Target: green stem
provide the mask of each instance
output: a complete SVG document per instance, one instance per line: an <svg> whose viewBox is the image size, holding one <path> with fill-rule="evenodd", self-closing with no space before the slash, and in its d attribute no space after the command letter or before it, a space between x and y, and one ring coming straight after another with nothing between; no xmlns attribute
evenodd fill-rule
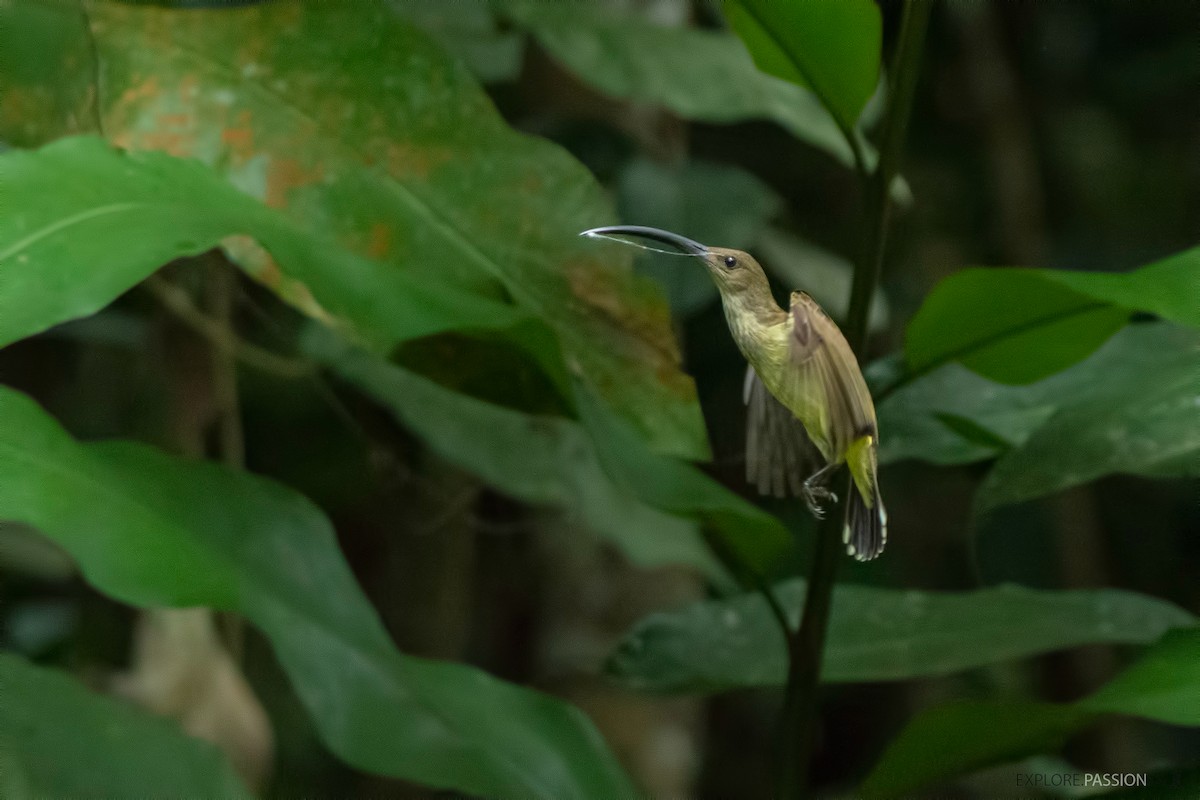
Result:
<svg viewBox="0 0 1200 800"><path fill-rule="evenodd" d="M871 297L881 275L891 208L890 187L897 173L914 93L932 0L908 0L904 7L896 50L893 58L887 111L882 131L878 164L866 181L865 226L864 247L855 268L849 311L843 333L862 362L864 354ZM779 795L785 798L806 797L817 715L817 691L836 574L843 557L841 538L842 506L852 487L848 478L839 504L819 526L800 628L788 635L789 670L784 702L781 744L791 752L784 755ZM788 754L793 768L787 770Z"/></svg>

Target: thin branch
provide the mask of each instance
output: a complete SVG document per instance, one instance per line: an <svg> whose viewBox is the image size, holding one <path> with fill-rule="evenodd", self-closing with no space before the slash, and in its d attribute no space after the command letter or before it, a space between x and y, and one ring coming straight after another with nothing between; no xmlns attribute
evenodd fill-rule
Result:
<svg viewBox="0 0 1200 800"><path fill-rule="evenodd" d="M143 285L170 311L190 328L205 338L220 351L231 355L246 366L286 379L298 379L310 376L317 372L315 365L308 361L288 358L242 340L225 325L201 311L192 301L187 292L156 274L144 281Z"/></svg>

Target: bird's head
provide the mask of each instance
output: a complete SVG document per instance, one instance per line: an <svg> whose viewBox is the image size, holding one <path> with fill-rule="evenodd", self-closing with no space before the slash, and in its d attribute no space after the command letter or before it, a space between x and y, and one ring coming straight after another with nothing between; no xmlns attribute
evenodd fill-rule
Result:
<svg viewBox="0 0 1200 800"><path fill-rule="evenodd" d="M681 235L655 228L629 225L620 225L595 228L585 231L580 235L595 238L604 238L649 249L656 250L618 237L639 237L670 246L679 252L659 251L693 257L703 263L723 296L730 297L753 291L769 290L767 279L762 268L754 258L745 252L733 249L707 246Z"/></svg>

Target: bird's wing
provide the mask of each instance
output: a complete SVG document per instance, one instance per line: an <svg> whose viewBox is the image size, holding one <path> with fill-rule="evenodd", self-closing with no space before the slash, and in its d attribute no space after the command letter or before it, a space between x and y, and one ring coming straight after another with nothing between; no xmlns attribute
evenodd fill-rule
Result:
<svg viewBox="0 0 1200 800"><path fill-rule="evenodd" d="M747 407L746 472L748 482L756 486L761 493L783 497L789 494L800 495L804 480L824 464L824 460L797 417L769 392L752 366L747 366L743 396Z"/></svg>
<svg viewBox="0 0 1200 800"><path fill-rule="evenodd" d="M811 414L820 419L820 427L825 446L823 450L830 460L842 460L852 442L865 435L872 435L877 440L875 412L870 394L852 350L837 326L811 297L802 292L793 292L791 305L792 335L789 352L791 364L780 390L797 408L802 420Z"/></svg>

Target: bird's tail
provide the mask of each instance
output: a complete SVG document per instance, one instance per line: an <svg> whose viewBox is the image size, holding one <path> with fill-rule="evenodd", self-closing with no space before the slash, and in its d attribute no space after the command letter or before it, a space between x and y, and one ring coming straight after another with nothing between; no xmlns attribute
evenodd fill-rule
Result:
<svg viewBox="0 0 1200 800"><path fill-rule="evenodd" d="M874 441L873 437L865 436L857 442L862 444L861 448L852 446L852 454L857 457L850 462L853 484L849 493L843 537L849 555L860 561L872 560L883 552L887 541L887 514L881 499L878 483Z"/></svg>

